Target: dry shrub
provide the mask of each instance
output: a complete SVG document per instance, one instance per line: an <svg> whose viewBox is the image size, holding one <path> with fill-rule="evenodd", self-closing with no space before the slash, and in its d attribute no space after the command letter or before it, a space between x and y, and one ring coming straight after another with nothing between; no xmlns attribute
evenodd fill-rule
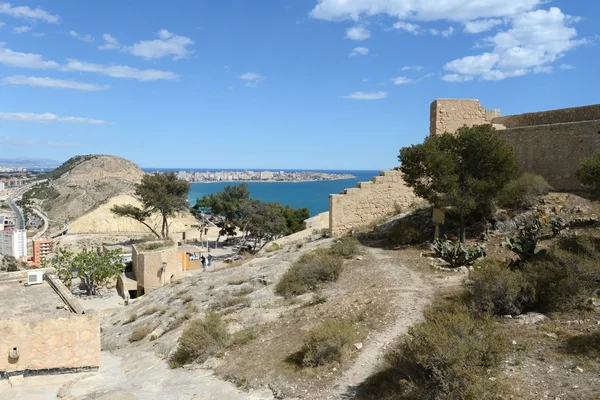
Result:
<svg viewBox="0 0 600 400"><path fill-rule="evenodd" d="M147 315L151 315L155 313L160 312L162 316L166 311L166 307L164 306L150 306L142 312L142 315L147 316Z"/></svg>
<svg viewBox="0 0 600 400"><path fill-rule="evenodd" d="M538 198L546 194L552 189L551 187L542 176L529 173L525 173L517 179L512 181L507 184L499 195L497 202L502 207L514 209L525 208L532 208L536 203Z"/></svg>
<svg viewBox="0 0 600 400"><path fill-rule="evenodd" d="M386 357L388 365L386 369L370 377L359 389L358 399L432 399L474 399L493 398L505 390L499 380L490 380L507 351L507 340L494 329L493 322L486 318L478 319L473 317L465 305L457 303L448 303L425 311L425 320L409 329L410 338L398 344Z"/></svg>
<svg viewBox="0 0 600 400"><path fill-rule="evenodd" d="M520 271L512 271L508 266L501 262L497 261L487 261L480 264L480 267L470 272L469 277L472 282L472 291L474 304L478 310L487 313L498 315L516 315L520 314L531 305L534 300L534 291L532 286L528 281L526 276Z"/></svg>
<svg viewBox="0 0 600 400"><path fill-rule="evenodd" d="M210 313L203 319L197 319L190 321L189 325L183 332L178 342L178 346L175 352L171 356L169 361L171 368L176 368L196 361L201 363L207 360L211 356L216 353L226 340L227 336L226 326L218 314Z"/></svg>
<svg viewBox="0 0 600 400"><path fill-rule="evenodd" d="M330 248L331 253L338 256L345 258L351 258L361 252L360 242L354 237L347 236L340 239L333 244Z"/></svg>
<svg viewBox="0 0 600 400"><path fill-rule="evenodd" d="M129 324L132 323L137 320L137 315L134 311L134 313L129 314L127 318L123 323L123 325Z"/></svg>
<svg viewBox="0 0 600 400"><path fill-rule="evenodd" d="M534 307L541 312L555 312L560 311L583 310L589 308L589 299L597 295L600 287L600 238L581 236L564 237L546 252L539 252L535 260L524 266L524 272L535 289L536 296Z"/></svg>
<svg viewBox="0 0 600 400"><path fill-rule="evenodd" d="M298 355L298 359L303 367L316 367L326 365L334 362L341 363L345 352L347 352L350 346L354 341L359 340L360 336L351 320L347 319L342 319L338 320L329 320L313 328L306 333L302 347Z"/></svg>
<svg viewBox="0 0 600 400"><path fill-rule="evenodd" d="M232 335L231 336L228 346L230 347L241 346L245 345L253 341L258 338L258 333L256 328L252 327L237 332Z"/></svg>
<svg viewBox="0 0 600 400"><path fill-rule="evenodd" d="M131 333L129 338L129 342L134 342L139 341L145 338L153 329L150 325L146 324L137 327L133 329Z"/></svg>
<svg viewBox="0 0 600 400"><path fill-rule="evenodd" d="M343 266L343 258L334 254L327 249L318 249L307 253L303 254L297 262L286 272L278 283L275 288L275 292L280 295L287 297L295 295L299 295L315 289L319 283L337 281L341 273Z"/></svg>

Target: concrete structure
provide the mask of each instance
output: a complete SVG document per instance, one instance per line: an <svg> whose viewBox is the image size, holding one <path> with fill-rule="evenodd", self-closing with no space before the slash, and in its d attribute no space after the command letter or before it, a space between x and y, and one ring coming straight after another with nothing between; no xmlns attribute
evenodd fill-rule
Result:
<svg viewBox="0 0 600 400"><path fill-rule="evenodd" d="M430 134L440 134L446 132L454 132L463 125L492 124L498 129L498 135L514 149L517 162L522 172L529 172L543 176L555 190L577 190L582 188L576 176L576 172L579 167L581 159L593 155L600 147L600 105L595 105L507 116L501 117L498 110L485 110L477 100L437 99L431 105Z"/></svg>
<svg viewBox="0 0 600 400"><path fill-rule="evenodd" d="M329 223L329 228L332 236L340 236L355 229L367 226L384 217L407 210L410 206L419 200L410 188L406 186L399 171L394 170L381 172L380 176L374 177L372 181L358 183L357 187L344 190L341 194L330 194Z"/></svg>
<svg viewBox="0 0 600 400"><path fill-rule="evenodd" d="M6 189L5 184L4 182L0 182L0 191L4 191Z"/></svg>
<svg viewBox="0 0 600 400"><path fill-rule="evenodd" d="M6 255L12 256L18 260L22 260L27 258L27 231L23 229L4 228L6 229L0 232L0 253Z"/></svg>
<svg viewBox="0 0 600 400"><path fill-rule="evenodd" d="M46 258L48 254L52 253L54 249L53 240L48 238L40 238L42 239L33 240L33 248L31 260L28 265L36 267L40 267Z"/></svg>
<svg viewBox="0 0 600 400"><path fill-rule="evenodd" d="M0 352L4 353L0 358L0 377L4 378L17 375L34 375L71 372L86 370L96 370L100 365L101 346L100 341L100 327L97 317L93 315L84 315L81 307L62 283L47 270L42 284L28 285L27 272L0 273Z"/></svg>

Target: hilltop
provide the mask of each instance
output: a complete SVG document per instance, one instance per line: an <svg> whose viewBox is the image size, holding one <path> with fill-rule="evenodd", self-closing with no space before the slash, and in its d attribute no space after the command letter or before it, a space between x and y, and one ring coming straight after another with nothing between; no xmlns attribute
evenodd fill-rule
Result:
<svg viewBox="0 0 600 400"><path fill-rule="evenodd" d="M50 219L61 224L68 220L70 233L148 232L143 225L130 219L117 217L109 211L113 204L130 204L138 206L139 202L133 196L135 185L141 181L144 173L138 165L121 157L106 155L80 155L70 159L54 170L40 177L49 180L33 191L32 197L37 198ZM187 213L172 221L171 230L174 232L188 229L195 223L195 219Z"/></svg>
<svg viewBox="0 0 600 400"><path fill-rule="evenodd" d="M67 220L72 221L105 203L114 196L133 193L135 184L141 181L144 172L134 163L119 157L104 155L85 155L71 158L52 172L45 174L43 178L49 179L49 184L59 195L44 202L43 207L47 212L50 218L57 221Z"/></svg>

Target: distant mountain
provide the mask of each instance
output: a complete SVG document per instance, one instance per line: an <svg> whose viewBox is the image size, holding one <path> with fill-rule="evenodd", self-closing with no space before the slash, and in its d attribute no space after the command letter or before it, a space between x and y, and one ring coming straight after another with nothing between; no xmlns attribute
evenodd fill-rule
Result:
<svg viewBox="0 0 600 400"><path fill-rule="evenodd" d="M0 166L12 167L27 168L55 168L61 164L61 162L54 160L47 159L29 158L0 158Z"/></svg>

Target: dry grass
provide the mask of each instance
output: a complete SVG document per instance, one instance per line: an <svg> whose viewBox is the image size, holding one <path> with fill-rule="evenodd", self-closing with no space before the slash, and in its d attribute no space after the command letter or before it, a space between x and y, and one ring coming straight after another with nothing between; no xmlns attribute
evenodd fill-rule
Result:
<svg viewBox="0 0 600 400"><path fill-rule="evenodd" d="M203 319L192 320L179 339L177 349L169 360L171 368L176 368L196 361L201 363L217 352L227 339L227 333L225 324L217 314L209 314Z"/></svg>
<svg viewBox="0 0 600 400"><path fill-rule="evenodd" d="M143 339L149 334L151 333L153 329L149 324L145 324L137 327L133 329L129 338L129 342L134 342L139 341Z"/></svg>

